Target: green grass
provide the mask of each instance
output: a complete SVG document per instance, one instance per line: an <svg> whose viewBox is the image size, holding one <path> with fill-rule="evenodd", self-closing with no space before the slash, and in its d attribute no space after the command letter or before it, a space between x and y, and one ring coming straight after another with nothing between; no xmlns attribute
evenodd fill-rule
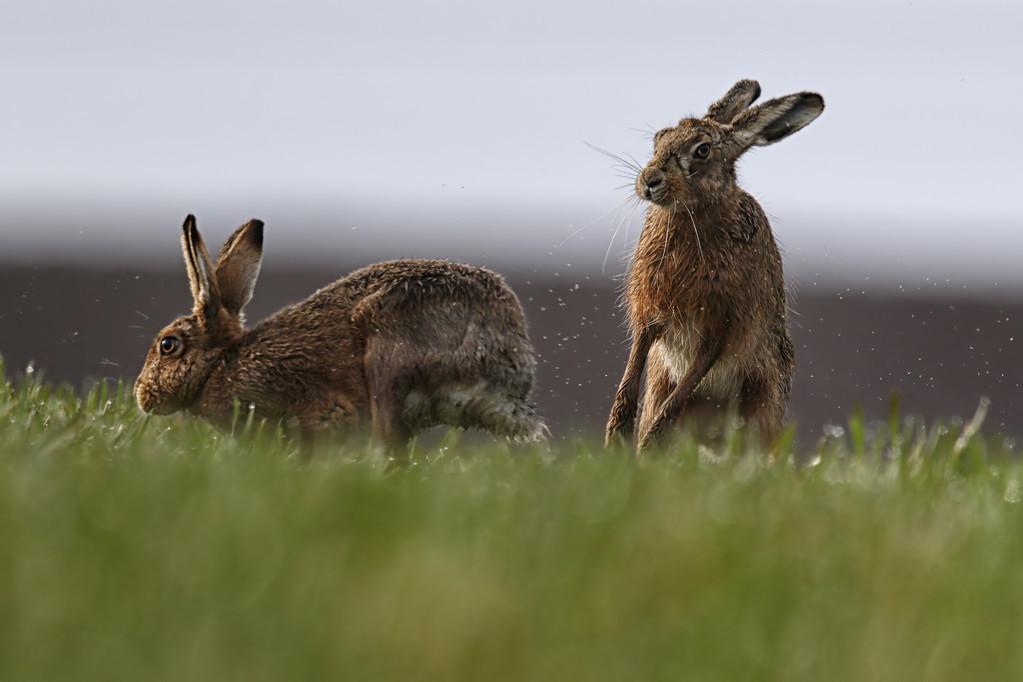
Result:
<svg viewBox="0 0 1023 682"><path fill-rule="evenodd" d="M798 468L784 451L773 458L744 452L735 439L727 452L710 453L682 443L677 452L642 464L587 444L559 447L552 456L493 447L484 452L448 444L418 453L414 467L389 473L374 455L341 451L305 464L274 429L240 420L236 437L183 418L141 418L127 394L99 387L84 395L24 380L17 386L0 383L0 680L588 680L939 680L1023 678L1023 471L1005 444L949 426L925 426L893 415L886 424L865 424L861 415L817 445L811 464Z"/></svg>

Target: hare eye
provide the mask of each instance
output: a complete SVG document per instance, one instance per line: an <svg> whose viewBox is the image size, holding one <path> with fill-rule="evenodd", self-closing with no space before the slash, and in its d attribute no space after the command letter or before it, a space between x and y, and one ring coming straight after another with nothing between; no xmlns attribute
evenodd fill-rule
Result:
<svg viewBox="0 0 1023 682"><path fill-rule="evenodd" d="M699 159L704 159L708 157L710 150L710 144L705 142L698 145L694 151L694 156Z"/></svg>
<svg viewBox="0 0 1023 682"><path fill-rule="evenodd" d="M162 355L170 355L175 353L180 347L180 340L174 336L166 336L161 339L160 344L160 350Z"/></svg>

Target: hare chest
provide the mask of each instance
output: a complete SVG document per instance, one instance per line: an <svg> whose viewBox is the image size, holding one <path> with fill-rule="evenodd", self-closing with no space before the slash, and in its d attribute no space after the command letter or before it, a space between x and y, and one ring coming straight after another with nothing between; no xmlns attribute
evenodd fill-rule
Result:
<svg viewBox="0 0 1023 682"><path fill-rule="evenodd" d="M692 364L701 339L700 332L694 325L681 322L672 322L664 331L654 345L651 351L656 361L660 361L666 368L673 383L681 383ZM714 364L696 388L696 394L715 401L729 402L738 398L744 381L744 373L739 363L731 355L724 355Z"/></svg>

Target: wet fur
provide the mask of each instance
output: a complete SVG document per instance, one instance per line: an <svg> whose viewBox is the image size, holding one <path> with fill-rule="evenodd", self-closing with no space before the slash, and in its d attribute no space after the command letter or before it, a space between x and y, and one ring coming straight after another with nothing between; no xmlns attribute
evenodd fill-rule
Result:
<svg viewBox="0 0 1023 682"><path fill-rule="evenodd" d="M637 194L651 202L626 283L625 300L634 344L607 423L607 442L631 436L638 417L637 438L640 451L656 443L670 427L681 423L697 431L713 430L727 410L734 409L769 443L782 428L796 361L786 322L786 298L781 257L766 216L756 200L736 185L735 160L751 146L770 144L809 124L823 109L823 100L815 93L797 93L748 109L761 92L757 82L740 80L723 98L711 106L704 118L683 119L677 126L656 133L654 156L637 178ZM705 158L699 158L697 148L704 142L710 147ZM644 369L646 374L645 393L639 400Z"/></svg>

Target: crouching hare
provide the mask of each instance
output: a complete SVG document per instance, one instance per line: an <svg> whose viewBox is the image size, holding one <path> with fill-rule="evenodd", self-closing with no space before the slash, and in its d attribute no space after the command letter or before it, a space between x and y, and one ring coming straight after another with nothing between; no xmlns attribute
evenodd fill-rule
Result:
<svg viewBox="0 0 1023 682"><path fill-rule="evenodd" d="M402 260L375 264L359 270L314 293L303 302L286 307L253 328L246 330L242 311L251 298L261 264L264 223L254 219L237 229L225 244L215 265L211 262L192 215L183 223L183 251L193 299L193 310L159 331L133 389L139 406L145 413L166 414L184 410L222 426L231 424L235 401L256 411L257 416L282 420L305 437L318 431L351 427L369 422L373 435L390 449L402 451L413 434L436 424L479 429L501 436L526 441L541 439L547 430L530 399L536 364L520 302L500 276L488 270L436 260Z"/></svg>
<svg viewBox="0 0 1023 682"><path fill-rule="evenodd" d="M633 346L606 427L607 442L632 435L644 367L647 377L637 433L640 452L680 421L698 428L734 407L767 444L779 433L785 415L795 363L786 320L786 296L781 259L767 217L756 200L737 186L735 163L750 147L770 145L805 127L823 111L824 101L819 94L807 92L788 95L751 107L761 92L756 81L741 80L701 118L686 118L654 135L654 156L636 178L636 193L650 204L627 280L625 296Z"/></svg>

